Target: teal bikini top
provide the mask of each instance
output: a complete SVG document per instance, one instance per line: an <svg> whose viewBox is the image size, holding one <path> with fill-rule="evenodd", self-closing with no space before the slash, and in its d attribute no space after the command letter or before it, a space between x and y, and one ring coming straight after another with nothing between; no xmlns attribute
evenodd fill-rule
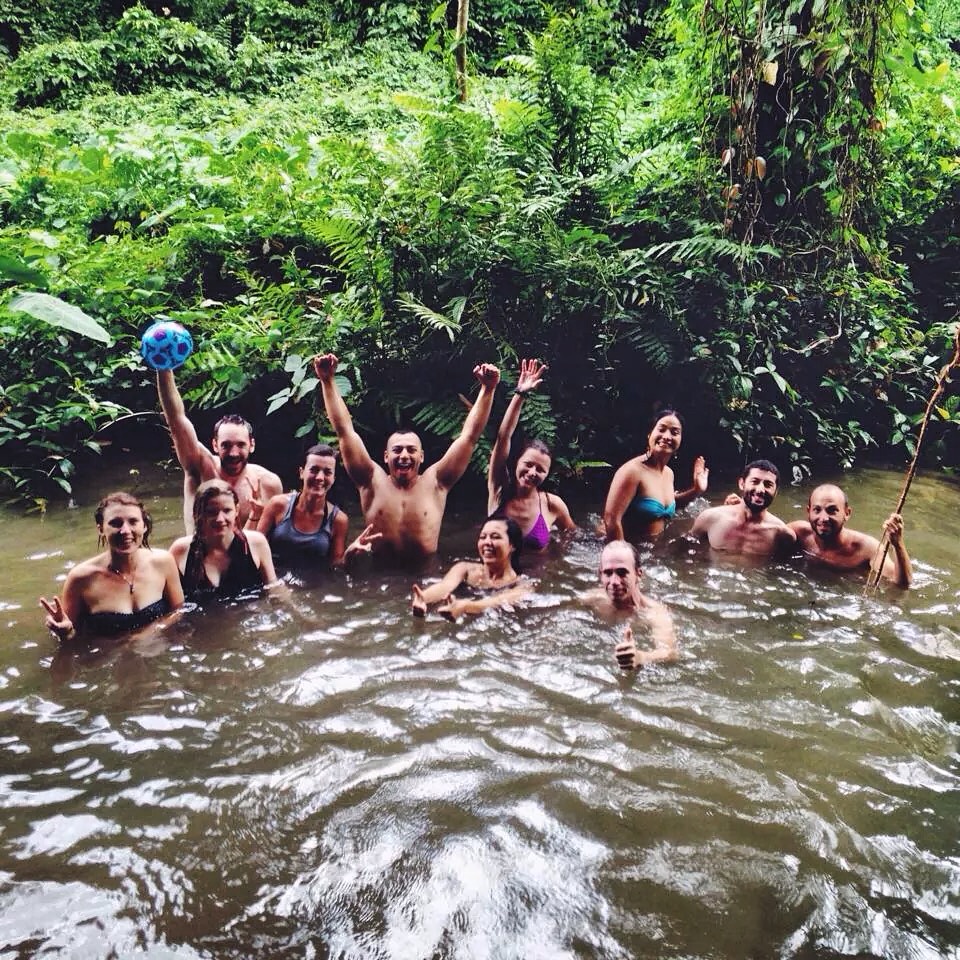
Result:
<svg viewBox="0 0 960 960"><path fill-rule="evenodd" d="M649 521L672 519L676 512L676 504L673 500L669 505L665 506L656 499L648 497L635 497L631 502L629 509L635 512L639 518Z"/></svg>

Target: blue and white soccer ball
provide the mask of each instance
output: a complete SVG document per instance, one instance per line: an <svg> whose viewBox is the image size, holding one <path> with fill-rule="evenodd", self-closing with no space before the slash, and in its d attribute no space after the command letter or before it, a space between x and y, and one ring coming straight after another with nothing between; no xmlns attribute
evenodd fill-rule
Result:
<svg viewBox="0 0 960 960"><path fill-rule="evenodd" d="M193 350L193 340L188 330L178 323L171 321L160 321L147 328L141 339L141 354L148 365L155 370L175 369L184 363Z"/></svg>

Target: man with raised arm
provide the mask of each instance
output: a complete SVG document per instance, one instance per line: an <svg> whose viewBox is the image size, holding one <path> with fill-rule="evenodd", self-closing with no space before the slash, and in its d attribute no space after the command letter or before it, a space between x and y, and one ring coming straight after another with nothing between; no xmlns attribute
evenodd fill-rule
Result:
<svg viewBox="0 0 960 960"><path fill-rule="evenodd" d="M355 429L347 407L337 388L334 377L338 359L333 353L314 357L314 368L320 383L327 417L337 435L344 468L358 489L365 522L383 536L373 544L373 554L392 560L420 560L436 552L442 519L449 491L465 472L473 450L487 423L500 373L495 365L481 364L473 369L482 388L465 421L461 432L441 459L421 473L424 454L418 434L408 431L395 432L388 438L384 456L385 469L372 459Z"/></svg>
<svg viewBox="0 0 960 960"><path fill-rule="evenodd" d="M273 496L283 493L282 482L276 474L259 465L249 463L249 456L256 449L252 425L239 415L226 415L215 424L211 446L212 452L200 443L195 428L186 415L184 405L171 370L159 370L157 376L158 391L162 409L173 439L175 454L184 473L184 523L188 536L193 534L193 501L199 484L211 479L221 479L235 490L238 500L237 527L249 525L255 528L264 504Z"/></svg>
<svg viewBox="0 0 960 960"><path fill-rule="evenodd" d="M599 569L600 587L587 593L585 598L601 617L611 622L627 621L623 636L615 649L614 654L622 670L636 670L648 664L678 660L678 646L671 615L665 605L643 594L639 587L643 574L637 549L634 545L622 540L613 540L606 544L601 552ZM647 650L638 650L633 634L633 624L636 620L648 627L653 647Z"/></svg>
<svg viewBox="0 0 960 960"><path fill-rule="evenodd" d="M878 540L870 535L846 528L846 524L852 512L846 495L840 487L832 484L817 486L810 494L807 507L808 520L793 521L789 525L796 535L799 545L810 563L839 571L863 571L868 570L879 546ZM889 539L890 548L885 559L882 575L901 588L908 588L912 581L912 564L903 542L903 520L899 514L893 513L882 526Z"/></svg>
<svg viewBox="0 0 960 960"><path fill-rule="evenodd" d="M779 472L776 466L768 460L754 460L746 466L738 481L741 499L736 502L706 509L698 515L690 531L692 536L708 541L711 548L732 553L768 557L788 555L796 543L796 533L781 520L767 512L776 495L779 481Z"/></svg>

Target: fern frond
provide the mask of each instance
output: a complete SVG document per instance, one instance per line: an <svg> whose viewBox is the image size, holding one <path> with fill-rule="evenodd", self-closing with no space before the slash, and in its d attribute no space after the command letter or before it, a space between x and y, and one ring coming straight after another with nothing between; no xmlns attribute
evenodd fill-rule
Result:
<svg viewBox="0 0 960 960"><path fill-rule="evenodd" d="M764 255L780 258L781 254L776 248L766 244L756 246L710 235L700 234L689 237L665 242L648 247L645 252L646 256L652 259L668 258L672 263L685 264L696 262L707 263L723 258L727 258L740 262L752 262Z"/></svg>
<svg viewBox="0 0 960 960"><path fill-rule="evenodd" d="M666 342L654 331L639 329L634 329L625 337L637 347L647 362L654 370L661 371L666 370L670 365L673 359L672 352Z"/></svg>
<svg viewBox="0 0 960 960"><path fill-rule="evenodd" d="M401 309L420 320L424 325L432 329L445 331L452 344L455 339L455 335L461 331L460 319L466 304L466 297L455 298L446 305L446 309L451 312L451 316L433 310L408 294L398 298L397 302Z"/></svg>
<svg viewBox="0 0 960 960"><path fill-rule="evenodd" d="M342 217L330 217L312 223L311 227L317 239L327 246L335 263L348 273L359 273L367 266L367 245L364 227L360 222Z"/></svg>

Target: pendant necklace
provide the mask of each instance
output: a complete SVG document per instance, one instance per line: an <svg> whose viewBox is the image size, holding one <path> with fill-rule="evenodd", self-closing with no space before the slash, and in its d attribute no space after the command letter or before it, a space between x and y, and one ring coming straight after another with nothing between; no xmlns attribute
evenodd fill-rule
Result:
<svg viewBox="0 0 960 960"><path fill-rule="evenodd" d="M108 564L108 570L122 579L129 585L129 592L132 596L134 592L134 580L130 577L127 576L119 570Z"/></svg>

